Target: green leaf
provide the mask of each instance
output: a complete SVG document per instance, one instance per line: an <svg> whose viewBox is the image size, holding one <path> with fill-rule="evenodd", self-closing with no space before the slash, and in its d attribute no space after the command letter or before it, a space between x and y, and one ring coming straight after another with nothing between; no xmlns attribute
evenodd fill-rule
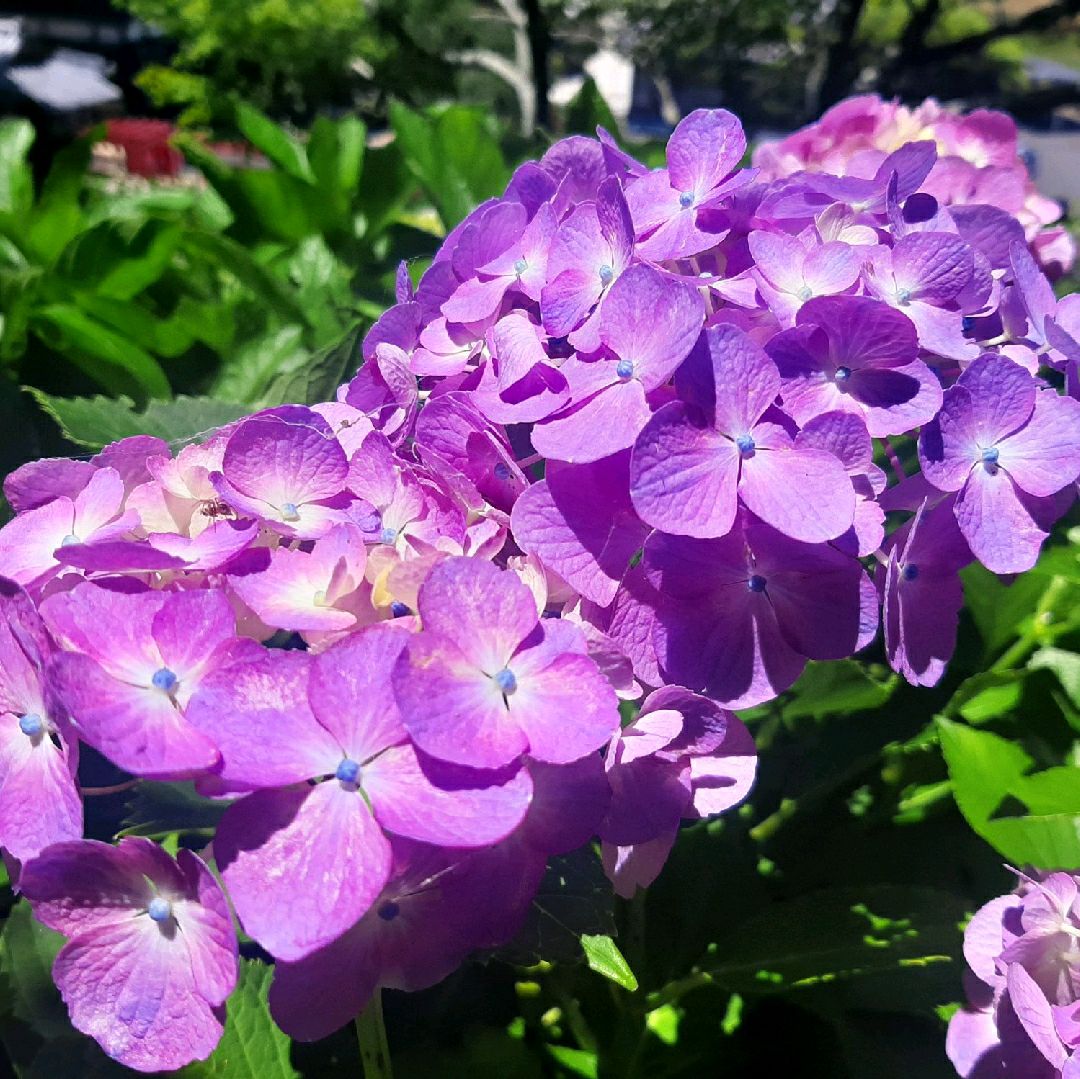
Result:
<svg viewBox="0 0 1080 1079"><path fill-rule="evenodd" d="M783 713L786 721L809 716L819 721L831 715L843 715L879 708L891 697L897 683L895 675L885 682L876 681L861 663L848 659L836 662L808 664L806 670L792 689L793 699L783 704Z"/></svg>
<svg viewBox="0 0 1080 1079"><path fill-rule="evenodd" d="M1030 616L1047 586L1047 578L1035 573L1022 574L1009 585L976 562L961 571L966 605L982 638L987 653L994 653L1018 635L1021 623Z"/></svg>
<svg viewBox="0 0 1080 1079"><path fill-rule="evenodd" d="M1024 671L994 671L981 672L967 679L957 688L948 706L950 714L956 712L971 723L980 723L1002 716L1016 707L1022 698Z"/></svg>
<svg viewBox="0 0 1080 1079"><path fill-rule="evenodd" d="M718 941L703 969L706 978L735 993L779 992L874 974L884 974L956 960L963 942L959 926L965 912L965 901L934 889L891 885L833 888L772 905L738 926L729 938Z"/></svg>
<svg viewBox="0 0 1080 1079"><path fill-rule="evenodd" d="M128 398L113 399L100 396L90 398L60 398L30 387L30 392L45 412L57 422L66 438L75 443L96 450L116 440L138 434L154 435L172 444L185 443L234 421L250 412L249 406L208 398L180 396L170 402L152 402L144 412L135 412L134 403Z"/></svg>
<svg viewBox="0 0 1080 1079"><path fill-rule="evenodd" d="M140 780L136 786L117 837L140 836L158 839L176 833L184 834L201 833L212 834L229 804L228 800L206 798L198 794L190 782L160 782Z"/></svg>
<svg viewBox="0 0 1080 1079"><path fill-rule="evenodd" d="M580 133L594 138L597 126L602 126L610 133L618 132L618 124L608 104L600 93L594 80L590 77L586 77L579 91L566 107L564 115L564 127L567 133Z"/></svg>
<svg viewBox="0 0 1080 1079"><path fill-rule="evenodd" d="M220 1043L208 1060L185 1068L178 1074L184 1079L299 1079L299 1074L290 1062L290 1040L274 1023L269 1012L267 996L272 977L272 967L256 961L241 960L239 984L227 1001L227 1016L224 1033Z"/></svg>
<svg viewBox="0 0 1080 1079"><path fill-rule="evenodd" d="M260 405L280 404L286 400L272 392L275 382L283 377L300 374L307 365L309 353L303 342L303 327L291 324L267 332L244 342L221 367L212 385L212 393L233 400L241 400Z"/></svg>
<svg viewBox="0 0 1080 1079"><path fill-rule="evenodd" d="M400 143L406 163L424 186L428 195L436 205L448 229L457 223L482 201L502 191L508 178L508 170L497 141L491 132L487 118L480 111L460 106L451 106L431 117L417 113L395 101L390 110L391 124Z"/></svg>
<svg viewBox="0 0 1080 1079"><path fill-rule="evenodd" d="M308 183L315 183L316 179L303 146L283 129L254 107L244 102L239 102L236 109L236 120L238 128L253 146L264 154L274 164L289 176Z"/></svg>
<svg viewBox="0 0 1080 1079"><path fill-rule="evenodd" d="M604 935L582 934L581 943L589 968L630 992L637 991L638 981L632 970L611 936Z"/></svg>
<svg viewBox="0 0 1080 1079"><path fill-rule="evenodd" d="M585 847L568 855L552 858L533 903L530 913L517 937L497 954L511 963L530 965L543 960L573 962L580 959L582 949L581 938L586 935L614 935L616 931L613 914L613 901L610 885L604 875L599 859L591 848Z"/></svg>
<svg viewBox="0 0 1080 1079"><path fill-rule="evenodd" d="M546 1050L555 1061L572 1074L587 1079L597 1079L599 1063L596 1052L553 1044L546 1044Z"/></svg>
<svg viewBox="0 0 1080 1079"><path fill-rule="evenodd" d="M1061 766L1047 769L1034 775L1019 777L1010 784L1009 793L1023 802L1032 813L1040 815L1072 814L1077 816L1077 822L1080 827L1080 768L1073 766Z"/></svg>
<svg viewBox="0 0 1080 1079"><path fill-rule="evenodd" d="M1056 675L1071 703L1080 708L1080 655L1066 650L1053 647L1044 647L1034 653L1028 663L1028 669L1048 669Z"/></svg>
<svg viewBox="0 0 1080 1079"><path fill-rule="evenodd" d="M310 404L332 400L337 387L356 369L360 361L360 346L365 326L359 325L351 329L337 342L317 352L297 370L281 372L270 384L264 399L266 403L289 403Z"/></svg>
<svg viewBox="0 0 1080 1079"><path fill-rule="evenodd" d="M15 218L28 212L33 202L33 187L32 174L27 161L27 154L35 138L34 128L28 120L8 118L0 121L0 216L11 216Z"/></svg>
<svg viewBox="0 0 1080 1079"><path fill-rule="evenodd" d="M121 387L142 392L151 397L166 398L172 396L169 382L156 359L139 345L70 304L51 304L36 309L31 316L31 326L51 346L65 355L106 388Z"/></svg>
<svg viewBox="0 0 1080 1079"><path fill-rule="evenodd" d="M79 232L84 225L84 214L81 203L91 151L91 140L84 138L70 143L55 154L48 174L42 187L41 195L30 216L26 231L27 245L38 259L47 264L52 264L63 249Z"/></svg>
<svg viewBox="0 0 1080 1079"><path fill-rule="evenodd" d="M1080 817L1072 811L1044 813L1035 808L1045 806L1047 790L1059 780L1025 776L1033 761L1020 746L991 732L978 730L939 717L936 721L942 749L952 782L957 806L974 831L991 844L1007 859L1016 864L1030 863L1040 868L1056 868L1080 864ZM1027 792L1035 804L1024 802L1033 814L1008 816L1000 815L1008 806L1008 798L1021 798L1021 792Z"/></svg>

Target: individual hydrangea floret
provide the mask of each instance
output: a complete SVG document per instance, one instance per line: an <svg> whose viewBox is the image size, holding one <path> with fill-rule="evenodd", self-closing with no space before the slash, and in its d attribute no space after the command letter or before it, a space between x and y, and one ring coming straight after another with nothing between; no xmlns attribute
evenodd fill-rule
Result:
<svg viewBox="0 0 1080 1079"><path fill-rule="evenodd" d="M149 839L125 838L115 847L92 840L56 843L24 868L18 883L39 921L68 938L54 962L53 975L76 1028L94 1038L113 1059L143 1073L175 1069L209 1056L221 1037L225 1019L224 1003L236 984L238 970L237 943L228 907L220 887L199 856L181 849L176 861Z"/></svg>

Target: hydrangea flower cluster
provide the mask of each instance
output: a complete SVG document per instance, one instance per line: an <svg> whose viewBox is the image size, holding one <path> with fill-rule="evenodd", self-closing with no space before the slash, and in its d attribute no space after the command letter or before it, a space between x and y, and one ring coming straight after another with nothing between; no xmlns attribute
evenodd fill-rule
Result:
<svg viewBox="0 0 1080 1079"><path fill-rule="evenodd" d="M888 662L913 684L935 684L951 656L962 597L958 570L976 559L998 574L1032 567L1051 525L1072 503L1080 467L1080 400L1080 329L1075 296L1057 302L1036 260L1045 236L974 183L962 198L941 180L953 167L1020 175L1011 123L990 113L962 120L928 106L908 142L895 109L859 99L744 169L746 141L738 119L723 110L693 112L670 137L666 167L649 171L601 133L562 140L453 229L416 285L402 266L396 302L364 338L360 369L331 402L269 408L178 450L149 436L121 440L89 461L39 460L8 477L4 491L17 516L0 532L0 843L21 866L17 881L41 920L69 937L54 970L75 1024L132 1068L176 1068L211 1051L237 967L230 913L276 961L270 1009L292 1037L319 1039L352 1018L378 986L418 990L519 930L550 858L599 837L605 870L623 897L655 880L684 820L720 813L744 799L755 777L754 740L732 710L762 704L791 687L809 661L846 658L883 635ZM141 839L110 847L83 838L76 756L83 745L142 780L185 780L228 805L209 849L175 859ZM619 705L642 701L626 727Z"/></svg>
<svg viewBox="0 0 1080 1079"><path fill-rule="evenodd" d="M970 969L966 973L968 1004L950 1020L947 1043L948 1056L963 1079L979 1079L990 1076L1013 1076L1025 1079L1076 1079L1080 1074L1080 875L1056 872L1031 876L1021 873L1016 892L992 899L975 914L965 931L964 953Z"/></svg>

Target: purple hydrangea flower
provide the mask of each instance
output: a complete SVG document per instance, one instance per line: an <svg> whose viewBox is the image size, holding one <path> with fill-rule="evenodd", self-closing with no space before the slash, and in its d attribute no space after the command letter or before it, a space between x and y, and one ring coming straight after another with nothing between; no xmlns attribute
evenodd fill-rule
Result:
<svg viewBox="0 0 1080 1079"><path fill-rule="evenodd" d="M390 878L392 849L383 831L430 843L458 847L484 846L500 840L520 823L528 806L532 788L527 772L510 769L496 775L449 768L424 760L408 742L390 687L390 673L411 636L398 625L383 623L351 635L314 659L302 653L266 652L257 660L211 676L191 711L191 722L221 747L220 779L229 787L255 791L230 807L218 828L214 849L225 882L245 929L277 958L297 960L337 938L363 916Z"/></svg>
<svg viewBox="0 0 1080 1079"><path fill-rule="evenodd" d="M965 931L964 952L972 976L968 981L969 1004L951 1018L946 1045L949 1057L963 1079L979 1079L991 1075L1059 1079L1073 1079L1080 1074L1080 908L1078 876L1062 871L1022 878L1016 893L992 899L975 914Z"/></svg>
<svg viewBox="0 0 1080 1079"><path fill-rule="evenodd" d="M637 717L609 744L606 756L606 774L612 790L612 801L599 830L605 869L618 894L630 899L636 888L648 886L655 879L676 838L680 820L709 817L740 803L750 791L756 772L756 754L752 736L739 719L707 699L677 686L666 686L647 697Z"/></svg>
<svg viewBox="0 0 1080 1079"><path fill-rule="evenodd" d="M90 840L55 844L24 868L18 883L39 921L69 938L56 957L52 972L76 1028L94 1038L111 1057L128 1067L145 1072L175 1069L209 1056L221 1037L225 1016L224 1003L236 984L238 968L237 943L226 901L212 874L193 852L181 850L175 863L157 844L142 838L125 838L116 847Z"/></svg>
<svg viewBox="0 0 1080 1079"><path fill-rule="evenodd" d="M418 608L424 631L411 639L394 672L393 684L405 727L420 749L441 760L483 768L499 768L527 753L540 761L567 764L601 747L619 727L616 695L587 654L587 645L580 631L565 621L539 620L531 592L512 574L476 559L450 558L436 566L419 591Z"/></svg>
<svg viewBox="0 0 1080 1079"><path fill-rule="evenodd" d="M140 517L133 511L124 511L125 485L118 472L110 467L96 470L84 487L72 496L60 495L37 507L19 515L0 530L0 573L27 588L40 587L59 572L62 567L54 552L66 545L96 543L121 537L138 526Z"/></svg>
<svg viewBox="0 0 1080 1079"><path fill-rule="evenodd" d="M809 659L836 659L848 656L872 641L877 629L877 594L858 561L828 545L797 542L743 510L724 538L707 540L654 534L645 545L644 572L654 594L646 600L653 609L641 624L649 639L630 646L638 668L642 644L651 645L664 682L680 684L707 695L730 708L746 708L773 698L794 683ZM637 671L648 682L647 668Z"/></svg>
<svg viewBox="0 0 1080 1079"><path fill-rule="evenodd" d="M891 536L887 545L888 563L878 571L884 594L883 618L886 650L890 665L914 685L935 685L941 678L955 647L959 612L963 604L963 589L957 572L973 559L957 525L950 500L945 500L932 507L925 500L914 518Z"/></svg>
<svg viewBox="0 0 1080 1079"><path fill-rule="evenodd" d="M1045 512L1045 500L1073 482L1080 473L1080 403L1039 386L1037 380L1011 360L988 353L969 366L946 394L939 415L923 429L918 446L924 477L939 490L958 493L953 507L959 526L975 557L994 573L1022 572L1034 565L1046 533L1040 522Z"/></svg>
<svg viewBox="0 0 1080 1079"><path fill-rule="evenodd" d="M219 759L215 744L189 723L185 715L202 682L216 667L229 663L237 649L252 643L236 641L234 612L223 593L213 590L177 592L118 592L86 581L72 591L52 596L41 604L41 614L52 633L66 651L55 654L49 665L50 682L74 721L79 736L120 767L140 776L169 777L196 774L213 767Z"/></svg>
<svg viewBox="0 0 1080 1079"><path fill-rule="evenodd" d="M644 265L627 270L612 287L604 303L600 321L600 340L612 356L587 362L578 359L565 362L560 370L568 381L571 404L532 429L533 447L546 457L580 463L594 461L630 447L652 414L646 397L667 382L700 336L704 308L698 293Z"/></svg>
<svg viewBox="0 0 1080 1079"><path fill-rule="evenodd" d="M76 780L78 742L62 721L62 713L45 679L44 668L54 648L29 597L13 582L0 578L0 847L19 860L31 859L52 843L82 838L83 815Z"/></svg>
<svg viewBox="0 0 1080 1079"><path fill-rule="evenodd" d="M641 256L654 261L691 257L714 247L727 232L727 220L714 209L725 197L750 182L754 174L751 170L733 174L746 151L746 138L738 118L728 111L698 109L683 118L672 133L666 149L667 167L647 174L629 184L627 195Z"/></svg>
<svg viewBox="0 0 1080 1079"><path fill-rule="evenodd" d="M801 425L815 416L828 411L847 411L860 416L874 438L900 434L929 421L939 409L943 394L937 377L918 357L916 333L912 322L900 311L868 297L842 296L809 300L798 313L795 327L771 338L766 349L780 371L783 409Z"/></svg>
<svg viewBox="0 0 1080 1079"><path fill-rule="evenodd" d="M301 406L285 406L256 415L242 422L231 435L225 449L221 472L210 477L221 498L239 513L256 518L283 535L307 539L318 538L334 524L347 520L344 511L350 499L343 489L349 461L327 422L319 414Z"/></svg>
<svg viewBox="0 0 1080 1079"><path fill-rule="evenodd" d="M782 385L776 365L748 336L731 326L714 326L706 332L707 373L702 380L704 393L713 397L710 410L679 401L662 407L648 423L635 444L631 464L631 497L643 521L667 532L704 538L724 536L732 527L740 501L759 517L793 538L813 543L834 538L851 528L856 500L844 466L829 452L797 445L780 418L770 411ZM798 499L791 498L793 488L801 492Z"/></svg>

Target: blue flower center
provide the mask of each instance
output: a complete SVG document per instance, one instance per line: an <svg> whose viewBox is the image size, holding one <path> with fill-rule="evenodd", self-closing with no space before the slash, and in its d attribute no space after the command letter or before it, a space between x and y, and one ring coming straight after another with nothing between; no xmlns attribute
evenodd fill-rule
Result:
<svg viewBox="0 0 1080 1079"><path fill-rule="evenodd" d="M514 693L517 688L517 683L516 678L512 671L508 668L504 668L493 675L493 680L503 694L508 696Z"/></svg>
<svg viewBox="0 0 1080 1079"><path fill-rule="evenodd" d="M999 448L991 446L984 448L981 452L981 459L984 465L991 468L997 465L999 460Z"/></svg>
<svg viewBox="0 0 1080 1079"><path fill-rule="evenodd" d="M171 693L175 688L178 682L178 677L172 670L166 667L163 667L154 672L151 679L151 683L153 687L167 694Z"/></svg>
<svg viewBox="0 0 1080 1079"><path fill-rule="evenodd" d="M515 262L513 268L516 275L521 276L528 268L528 262L523 258L518 258Z"/></svg>
<svg viewBox="0 0 1080 1079"><path fill-rule="evenodd" d="M390 545L394 544L397 537L397 533L395 529L388 527L383 527L380 532L379 537L379 542L383 544Z"/></svg>
<svg viewBox="0 0 1080 1079"><path fill-rule="evenodd" d="M361 772L361 766L358 762L349 758L344 758L337 767L335 774L335 778L344 784L356 784Z"/></svg>
<svg viewBox="0 0 1080 1079"><path fill-rule="evenodd" d="M622 359L618 361L616 368L616 373L620 379L627 380L633 376L634 372L634 365L633 361L626 359Z"/></svg>
<svg viewBox="0 0 1080 1079"><path fill-rule="evenodd" d="M614 271L612 266L608 264L604 264L599 267L598 275L602 284L606 286L613 280L614 275Z"/></svg>
<svg viewBox="0 0 1080 1079"><path fill-rule="evenodd" d="M412 613L410 608L404 603L394 600L391 604L391 612L394 617L397 618L406 616Z"/></svg>
<svg viewBox="0 0 1080 1079"><path fill-rule="evenodd" d="M962 332L967 333L974 327L976 319L972 316L963 316L961 324Z"/></svg>
<svg viewBox="0 0 1080 1079"><path fill-rule="evenodd" d="M749 591L760 594L765 591L767 582L765 577L754 573L747 581L747 587Z"/></svg>
<svg viewBox="0 0 1080 1079"><path fill-rule="evenodd" d="M509 467L503 462L497 462L493 469L493 473L496 479L504 482L510 479L511 475Z"/></svg>
<svg viewBox="0 0 1080 1079"><path fill-rule="evenodd" d="M377 910L378 916L385 921L392 921L400 914L400 908L398 904L392 901L387 901L380 905Z"/></svg>
<svg viewBox="0 0 1080 1079"><path fill-rule="evenodd" d="M908 564L903 567L902 575L905 580L912 581L918 577L919 573L919 567L915 564Z"/></svg>
<svg viewBox="0 0 1080 1079"><path fill-rule="evenodd" d="M20 729L24 735L31 738L35 737L41 733L44 728L44 723L41 716L35 713L29 713L21 716L18 721Z"/></svg>
<svg viewBox="0 0 1080 1079"><path fill-rule="evenodd" d="M147 912L151 920L159 924L167 921L172 915L172 910L171 903L166 899L160 896L156 896L148 903Z"/></svg>
<svg viewBox="0 0 1080 1079"><path fill-rule="evenodd" d="M898 290L896 297L897 302L902 305L906 305L910 303L912 297L912 293L910 289L905 288Z"/></svg>
<svg viewBox="0 0 1080 1079"><path fill-rule="evenodd" d="M756 446L754 439L749 434L742 434L735 439L735 443L741 455L745 457L751 455L755 452Z"/></svg>
<svg viewBox="0 0 1080 1079"><path fill-rule="evenodd" d="M812 297L813 293L809 286L804 285L797 291L796 295L798 299L804 302L808 301Z"/></svg>
<svg viewBox="0 0 1080 1079"><path fill-rule="evenodd" d="M679 204L684 209L688 208L694 203L694 194L688 191L680 193L679 198Z"/></svg>
<svg viewBox="0 0 1080 1079"><path fill-rule="evenodd" d="M838 382L845 382L851 378L851 369L845 366L838 366L835 372L834 379Z"/></svg>
<svg viewBox="0 0 1080 1079"><path fill-rule="evenodd" d="M300 516L297 504L290 502L282 503L281 510L281 514L284 521L291 522L298 521Z"/></svg>
<svg viewBox="0 0 1080 1079"><path fill-rule="evenodd" d="M81 539L73 533L72 533L65 536L61 541L60 546L64 547L81 543Z"/></svg>

